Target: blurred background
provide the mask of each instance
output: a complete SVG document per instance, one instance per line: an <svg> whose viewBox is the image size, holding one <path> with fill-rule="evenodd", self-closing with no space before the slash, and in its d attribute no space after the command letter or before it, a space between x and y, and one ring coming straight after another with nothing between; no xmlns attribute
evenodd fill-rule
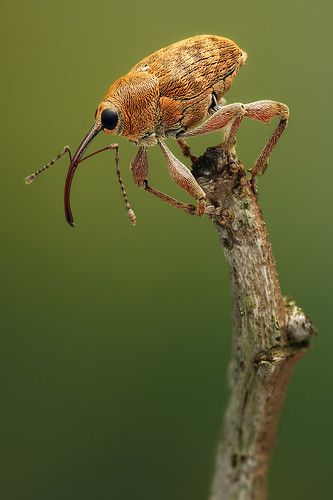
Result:
<svg viewBox="0 0 333 500"><path fill-rule="evenodd" d="M284 292L295 298L313 320L320 333L292 376L281 422L270 475L270 499L303 500L329 497L333 486L331 470L333 345L330 304L332 295L331 168L330 140L331 130L330 100L332 85L331 42L332 2L321 0L307 4L298 0L236 2L158 2L63 1L51 2L14 0L1 4L1 173L1 317L0 382L1 404L0 497L4 500L133 500L205 500L208 496L217 442L228 397L226 373L230 352L231 325L228 269L211 222L186 216L133 186L128 167L137 149L119 137L122 172L137 219L136 228L128 223L115 177L113 153L103 153L77 170L71 198L77 227L66 226L63 214L63 187L68 161L64 160L28 188L22 179L55 156L68 143L74 151L93 121L95 110L108 85L148 54L170 43L195 34L209 33L229 36L248 52L248 61L235 80L226 100L248 102L269 97L289 104L291 111L290 125L273 154L266 174L260 181L260 197ZM249 168L274 127L244 120L238 140L238 154ZM169 179L161 151L154 147L149 151L152 185L185 200L186 196ZM190 141L197 155L220 140L219 133ZM94 148L105 146L111 139L101 134L94 140ZM181 157L174 142L167 143Z"/></svg>

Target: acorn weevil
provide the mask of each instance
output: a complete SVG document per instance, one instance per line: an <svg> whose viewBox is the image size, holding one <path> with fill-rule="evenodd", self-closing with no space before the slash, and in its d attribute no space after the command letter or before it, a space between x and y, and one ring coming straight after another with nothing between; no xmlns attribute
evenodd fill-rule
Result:
<svg viewBox="0 0 333 500"><path fill-rule="evenodd" d="M176 139L184 155L194 159L186 142L186 138L225 129L225 138L224 147L231 149L234 144L238 128L243 117L266 122L275 117L280 119L279 124L269 139L251 171L252 177L262 174L266 167L268 158L286 126L289 114L288 106L268 99L247 104L237 103L226 105L223 96L228 90L239 69L246 62L247 54L228 38L212 35L199 35L180 41L161 49L139 62L124 76L115 81L108 89L102 101L97 108L93 125L82 141L73 158L68 146L47 164L26 178L26 183L30 183L65 153L69 152L70 162L65 185L64 196L65 214L67 222L73 226L73 217L70 202L70 190L75 171L79 163L100 152L110 149L116 149L116 171L130 220L134 225L136 220L134 213L130 206L119 169L118 144L112 144L83 158L84 152L92 140L101 130L110 135L122 135L139 147L138 151L131 165L131 171L136 184L166 202L190 214L201 216L205 214L205 194L187 167L177 159L167 147L164 140L169 137ZM157 144L162 149L171 178L197 201L197 206L183 203L150 186L148 179L148 167L147 148Z"/></svg>

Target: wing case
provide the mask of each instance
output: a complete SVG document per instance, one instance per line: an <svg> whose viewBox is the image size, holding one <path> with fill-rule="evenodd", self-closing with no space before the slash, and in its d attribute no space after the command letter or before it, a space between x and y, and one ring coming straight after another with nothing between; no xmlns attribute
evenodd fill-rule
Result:
<svg viewBox="0 0 333 500"><path fill-rule="evenodd" d="M230 39L213 35L199 35L175 43L159 50L141 61L132 68L130 72L145 71L156 76L159 80L160 96L182 100L190 100L200 95L223 81L227 83L224 87L224 92L229 88L231 81L240 65L246 60L246 54ZM219 99L223 95L220 91Z"/></svg>

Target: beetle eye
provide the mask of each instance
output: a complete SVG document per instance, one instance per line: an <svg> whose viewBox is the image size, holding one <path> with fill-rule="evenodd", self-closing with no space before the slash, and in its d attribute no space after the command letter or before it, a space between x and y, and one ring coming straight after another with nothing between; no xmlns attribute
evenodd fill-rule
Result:
<svg viewBox="0 0 333 500"><path fill-rule="evenodd" d="M106 109L102 112L101 117L102 127L108 130L111 130L115 128L117 124L118 120L118 114L114 111L110 109Z"/></svg>

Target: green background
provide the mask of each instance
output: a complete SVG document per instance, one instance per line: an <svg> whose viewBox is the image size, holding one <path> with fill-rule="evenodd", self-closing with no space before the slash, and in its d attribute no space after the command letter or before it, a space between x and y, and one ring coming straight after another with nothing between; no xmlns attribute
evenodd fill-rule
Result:
<svg viewBox="0 0 333 500"><path fill-rule="evenodd" d="M321 0L309 4L299 1L184 2L38 1L12 0L1 5L1 224L1 268L0 429L0 495L2 500L134 500L206 500L217 440L228 395L226 372L230 351L230 305L228 271L211 222L188 217L134 187L128 168L136 148L119 137L122 170L130 198L138 220L135 228L127 222L114 172L113 153L104 153L77 170L72 197L76 228L66 226L63 215L63 189L67 159L27 188L22 179L54 156L66 143L75 149L92 122L94 112L108 85L143 57L169 43L200 33L222 34L235 40L250 56L227 96L228 102L270 98L286 102L291 108L291 122L270 162L269 170L260 181L260 196L284 292L292 295L311 317L321 334L313 342L313 348L296 368L288 390L270 476L270 499L302 500L331 497L332 485L331 458L332 436L332 334L330 305L332 296L331 167L332 2ZM273 127L244 121L238 140L239 157L250 167ZM170 182L160 150L153 148L149 151L152 184L182 199L187 198ZM219 134L190 141L196 154L218 141ZM100 133L93 147L106 145L110 139ZM182 157L171 140L167 143Z"/></svg>

